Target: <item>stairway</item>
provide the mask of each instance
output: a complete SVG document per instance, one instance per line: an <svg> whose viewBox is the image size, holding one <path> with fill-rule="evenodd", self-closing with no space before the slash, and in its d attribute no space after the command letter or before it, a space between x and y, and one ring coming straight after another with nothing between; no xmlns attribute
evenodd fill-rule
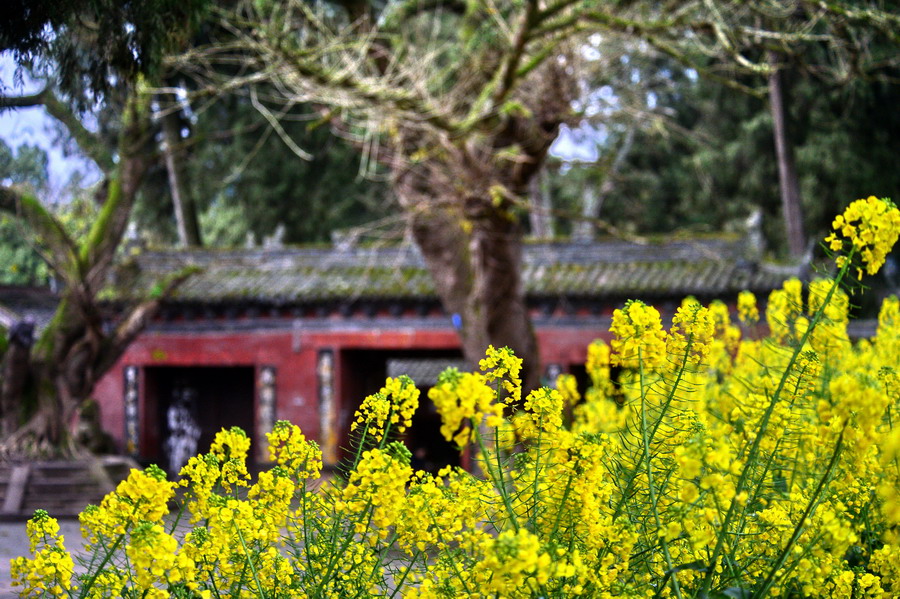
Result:
<svg viewBox="0 0 900 599"><path fill-rule="evenodd" d="M52 517L63 518L75 517L89 504L98 504L106 494L114 490L116 484L127 476L131 468L138 468L137 464L129 458L118 456L104 456L70 461L44 461L0 463L0 520L20 520L29 518L36 509L45 509Z"/></svg>

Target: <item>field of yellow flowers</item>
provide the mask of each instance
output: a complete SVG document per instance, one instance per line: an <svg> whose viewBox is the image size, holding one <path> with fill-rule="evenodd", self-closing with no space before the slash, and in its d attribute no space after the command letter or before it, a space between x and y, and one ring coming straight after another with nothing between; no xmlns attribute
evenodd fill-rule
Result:
<svg viewBox="0 0 900 599"><path fill-rule="evenodd" d="M804 285L793 279L771 295L764 317L749 293L739 295L737 325L722 302L704 306L686 299L666 330L656 309L633 300L614 313L611 344L597 342L588 347L586 367L592 384L581 397L571 375L522 397L519 360L508 350L489 348L478 372L446 371L428 396L442 414L442 434L459 445L475 447L475 474L449 467L436 475L411 470L409 451L398 441L419 403L419 392L409 378L388 379L382 390L364 400L355 420L356 452L345 479L318 486L322 453L293 425L281 421L267 439L272 468L251 481L245 466L250 440L238 429L220 432L209 453L192 458L175 484L157 467L136 471L100 504L86 509L80 519L90 556L78 576L53 518L40 510L28 524L33 557L13 560L13 577L25 597L231 598L358 597L719 597L900 597L900 427L893 424L900 415L900 302L894 297L883 302L876 337L853 344L847 337L848 309L863 275L876 273L900 233L900 212L890 201L872 198L852 203L825 242L836 259L837 274ZM179 513L168 513L177 485L185 488Z"/></svg>

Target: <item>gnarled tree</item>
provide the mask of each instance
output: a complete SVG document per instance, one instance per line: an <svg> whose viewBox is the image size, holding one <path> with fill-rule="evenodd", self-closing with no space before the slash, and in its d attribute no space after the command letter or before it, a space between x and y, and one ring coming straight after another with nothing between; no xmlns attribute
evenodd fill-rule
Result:
<svg viewBox="0 0 900 599"><path fill-rule="evenodd" d="M95 196L101 208L85 238L76 241L55 217L33 195L14 187L0 187L0 209L23 221L62 286L58 308L48 325L35 337L35 325L4 309L0 314L0 454L33 456L69 454L78 450L69 432L78 405L89 396L96 382L112 366L157 307L161 298L188 273L180 273L161 283L156 292L111 323L102 312L98 297L105 284L129 219L134 198L154 153L149 137L151 96L139 81L158 72L160 57L189 32L204 10L206 0L155 0L133 3L100 0L89 2L13 2L0 28L0 51L10 51L21 65L40 66L55 84L34 95L0 97L0 110L39 105L64 125L85 155L94 160L106 177ZM125 97L117 148L111 148L79 120L79 112L119 94Z"/></svg>
<svg viewBox="0 0 900 599"><path fill-rule="evenodd" d="M222 27L230 31L229 38L194 49L170 61L195 80L200 93L253 93L253 87L264 81L267 92L256 103L271 115L307 103L320 107L320 119L340 135L356 140L368 158L386 164L415 240L424 255L446 310L460 316L463 351L470 361L478 360L487 344L511 346L526 362L526 387L537 384L538 354L525 303L519 260L523 211L531 178L539 171L561 123L573 117L571 104L586 36L624 36L733 86L748 88L732 76L735 70L766 76L778 68L766 59L766 48L785 54L812 44L853 56L859 29L890 36L895 18L869 2L746 2L715 0L676 0L669 2L594 2L578 0L433 0L280 2L257 0L220 13ZM793 19L768 18L787 9L794 6Z"/></svg>
<svg viewBox="0 0 900 599"><path fill-rule="evenodd" d="M43 255L63 285L58 307L51 321L35 339L34 324L4 310L0 331L0 452L6 456L71 454L77 450L69 432L76 409L88 397L99 378L108 371L158 307L160 299L188 273L181 273L162 283L158 292L123 315L109 328L97 297L106 284L115 253L123 236L133 200L151 157L146 152L149 102L147 93L134 92L127 105L118 153L118 163L103 186L100 213L84 240L74 240L52 213L33 196L12 187L0 187L0 208L22 220L34 234Z"/></svg>
<svg viewBox="0 0 900 599"><path fill-rule="evenodd" d="M264 81L274 92L256 99L263 112L276 103L319 106L320 120L341 135L356 141L368 158L388 166L394 191L407 216L410 229L434 277L436 289L448 313L458 315L464 355L477 362L488 344L511 347L526 361L525 386L536 386L539 377L537 348L529 320L520 268L523 202L531 179L540 168L560 126L571 114L570 101L573 95L573 55L564 44L569 27L560 35L550 25L578 3L570 0L545 8L540 3L422 2L244 3L235 13L223 15L234 36L227 42L194 49L172 61L185 72L198 78L200 90L242 90ZM237 63L246 76L234 75Z"/></svg>

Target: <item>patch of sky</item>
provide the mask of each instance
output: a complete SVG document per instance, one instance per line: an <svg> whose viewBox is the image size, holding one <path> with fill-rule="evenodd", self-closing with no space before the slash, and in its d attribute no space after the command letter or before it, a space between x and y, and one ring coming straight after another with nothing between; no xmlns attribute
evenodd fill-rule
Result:
<svg viewBox="0 0 900 599"><path fill-rule="evenodd" d="M46 150L49 160L49 187L43 199L47 201L66 201L64 190L71 182L78 181L79 186L87 187L95 183L100 179L101 173L93 162L71 150L62 142L54 119L48 115L42 106L24 108L16 108L0 110L0 136L10 147L15 149L24 144L34 145ZM23 69L19 69L11 53L3 51L0 55L0 93L11 96L23 96L37 93L44 87L43 83L30 77ZM93 126L89 117L84 123L89 127Z"/></svg>
<svg viewBox="0 0 900 599"><path fill-rule="evenodd" d="M561 126L559 134L551 146L550 153L566 163L586 163L595 162L599 157L599 147L604 144L608 136L607 128L603 125L597 125L584 120L575 127L565 124Z"/></svg>

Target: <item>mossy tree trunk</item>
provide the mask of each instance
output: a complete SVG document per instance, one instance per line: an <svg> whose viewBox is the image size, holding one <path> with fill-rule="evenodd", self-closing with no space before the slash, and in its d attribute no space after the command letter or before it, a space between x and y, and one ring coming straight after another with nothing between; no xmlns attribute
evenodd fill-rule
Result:
<svg viewBox="0 0 900 599"><path fill-rule="evenodd" d="M475 366L489 345L511 347L524 362L523 383L527 390L538 387L540 376L538 348L529 317L521 273L521 255L522 231L519 222L501 207L494 205L488 197L462 195L448 198L445 193L446 206L411 212L410 222L415 240L422 252L444 307L457 323L464 357ZM412 194L403 195L408 200Z"/></svg>
<svg viewBox="0 0 900 599"><path fill-rule="evenodd" d="M415 165L394 169L394 189L406 213L416 243L422 252L445 310L451 315L457 315L462 349L466 360L476 366L488 346L509 347L523 360L523 384L525 391L539 387L541 374L538 346L530 318L522 274L523 221L527 216L528 187L545 161L547 153L568 110L567 99L557 78L564 74L549 72L530 98L536 100L542 91L549 93L528 106L528 117L509 116L498 126L494 135L473 137L456 143L448 140L428 159L418 161ZM417 148L406 147L403 156L410 156ZM514 157L504 153L514 148ZM551 89L558 90L554 96L549 95Z"/></svg>
<svg viewBox="0 0 900 599"><path fill-rule="evenodd" d="M163 292L140 303L124 314L108 329L97 295L105 285L117 249L124 233L135 196L152 157L147 151L149 120L149 95L135 90L127 104L119 146L117 168L107 172L100 199L103 207L86 237L78 242L72 238L56 218L32 195L11 187L0 187L0 209L20 219L36 236L45 258L63 284L59 305L53 317L37 338L33 338L33 324L6 313L6 320L0 327L0 455L26 457L71 455L79 450L69 432L77 407L89 396L97 382L114 364L158 307L161 298L188 273L180 273L162 284Z"/></svg>

